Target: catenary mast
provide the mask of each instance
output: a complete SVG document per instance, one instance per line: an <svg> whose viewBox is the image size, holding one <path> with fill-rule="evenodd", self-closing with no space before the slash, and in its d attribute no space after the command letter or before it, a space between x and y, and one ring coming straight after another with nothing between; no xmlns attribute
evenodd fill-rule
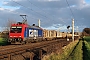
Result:
<svg viewBox="0 0 90 60"><path fill-rule="evenodd" d="M72 19L72 39L74 42L74 19Z"/></svg>

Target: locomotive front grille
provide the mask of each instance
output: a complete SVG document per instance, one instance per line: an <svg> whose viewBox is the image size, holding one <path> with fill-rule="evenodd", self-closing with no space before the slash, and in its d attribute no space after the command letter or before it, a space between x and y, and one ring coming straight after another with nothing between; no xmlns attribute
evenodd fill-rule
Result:
<svg viewBox="0 0 90 60"><path fill-rule="evenodd" d="M9 42L21 42L22 40L22 38L11 38L10 37Z"/></svg>

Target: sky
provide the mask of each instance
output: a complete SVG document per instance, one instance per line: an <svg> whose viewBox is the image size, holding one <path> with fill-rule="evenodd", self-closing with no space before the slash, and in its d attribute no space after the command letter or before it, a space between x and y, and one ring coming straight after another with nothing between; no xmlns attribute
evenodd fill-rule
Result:
<svg viewBox="0 0 90 60"><path fill-rule="evenodd" d="M7 27L8 22L10 21L15 22L19 22L23 20L20 16L21 15L27 15L27 20L29 25L35 24L38 25L38 19L42 20L41 21L41 27L45 29L55 30L59 30L65 32L67 31L67 26L70 26L70 31L72 28L72 19L74 19L75 23L75 31L81 31L85 28L90 28L90 0L1 0L0 3L0 22L1 20L0 25L0 29L1 31L3 27ZM67 3L68 1L68 5Z"/></svg>

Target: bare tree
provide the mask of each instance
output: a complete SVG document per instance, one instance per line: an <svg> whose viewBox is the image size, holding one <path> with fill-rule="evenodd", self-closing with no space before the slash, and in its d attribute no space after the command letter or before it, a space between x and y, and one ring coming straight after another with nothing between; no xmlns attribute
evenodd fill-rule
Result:
<svg viewBox="0 0 90 60"><path fill-rule="evenodd" d="M17 21L10 19L8 19L8 20L5 25L7 25L5 27L5 31L9 31L11 26L11 24L17 23L15 22Z"/></svg>

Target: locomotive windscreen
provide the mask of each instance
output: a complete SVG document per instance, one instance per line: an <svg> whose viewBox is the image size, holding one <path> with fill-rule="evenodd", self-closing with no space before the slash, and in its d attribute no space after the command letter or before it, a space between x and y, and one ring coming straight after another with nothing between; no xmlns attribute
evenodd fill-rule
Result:
<svg viewBox="0 0 90 60"><path fill-rule="evenodd" d="M22 29L22 27L20 26L12 26L10 30L10 33L21 33Z"/></svg>

